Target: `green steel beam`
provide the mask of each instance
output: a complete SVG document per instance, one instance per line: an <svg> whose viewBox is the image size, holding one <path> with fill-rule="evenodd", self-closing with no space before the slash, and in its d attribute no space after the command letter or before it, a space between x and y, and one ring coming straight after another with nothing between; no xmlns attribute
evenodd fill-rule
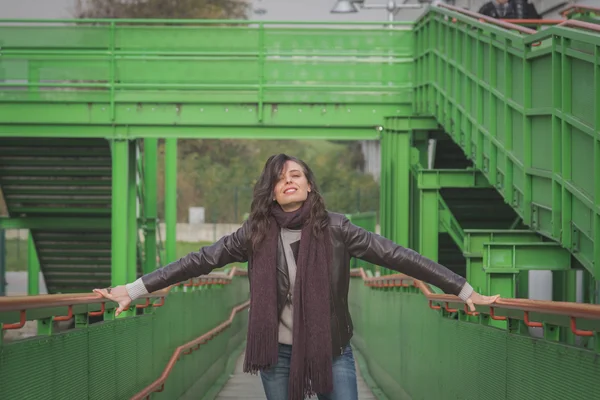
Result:
<svg viewBox="0 0 600 400"><path fill-rule="evenodd" d="M488 278L484 270L484 255L485 245L491 243L541 243L543 240L542 236L532 231L506 230L477 230L467 229L463 231L465 236L463 254L467 263L466 277L477 292L484 294L489 295ZM514 292L506 292L506 296L512 296Z"/></svg>
<svg viewBox="0 0 600 400"><path fill-rule="evenodd" d="M513 243L503 242L501 243L485 243L483 252L484 268L487 272L499 272L525 270L557 270L562 271L571 269L571 254L557 243L552 242L524 243Z"/></svg>
<svg viewBox="0 0 600 400"><path fill-rule="evenodd" d="M165 132L164 128L176 125L178 133L181 127L202 128L204 135L221 137L218 128L226 126L232 128L285 127L293 128L322 127L364 129L383 124L385 117L397 115L400 119L413 120L410 125L418 129L429 129L433 123L429 117L413 117L410 113L410 107L367 105L351 105L340 103L331 105L315 104L269 104L264 113L264 120L260 123L254 106L202 104L190 106L184 118L178 113L176 104L150 105L142 111L136 110L136 103L129 106L130 111L124 111L125 117L116 119L114 126L129 129L132 135L139 137L148 137L169 136L168 133L155 133L159 130ZM98 118L88 117L89 108L87 104L65 104L63 112L57 103L40 104L38 109L25 111L21 103L0 103L0 107L7 116L13 113L11 118L3 120L0 116L0 136L33 136L37 135L52 136L59 136L56 128L49 126L44 130L36 124L89 126L97 129L102 127L109 128L113 126L106 110L108 105L97 105ZM235 136L245 137L264 136L266 134L252 135L241 132ZM18 121L14 116L20 113L32 116ZM73 137L86 137L85 134L74 133ZM436 123L431 129L438 128Z"/></svg>
<svg viewBox="0 0 600 400"><path fill-rule="evenodd" d="M319 125L311 126L287 126L283 125L259 126L164 126L157 125L149 126L119 126L83 125L0 125L0 137L11 137L34 138L43 137L70 138L80 137L113 139L164 138L195 139L259 139L268 140L281 139L304 140L324 139L331 140L377 140L381 136L378 128L382 122L376 117L369 126L340 126L336 127ZM414 125L418 126L432 124L433 119L428 119L406 122L409 126Z"/></svg>
<svg viewBox="0 0 600 400"><path fill-rule="evenodd" d="M111 229L111 223L110 218L70 217L15 217L13 218L7 217L5 218L0 218L0 229L48 229L60 227L62 229Z"/></svg>
<svg viewBox="0 0 600 400"><path fill-rule="evenodd" d="M176 239L177 209L177 178L178 162L177 139L170 138L165 140L165 211L166 237L166 264L175 261L176 257Z"/></svg>
<svg viewBox="0 0 600 400"><path fill-rule="evenodd" d="M259 121L259 109L250 101L237 101L228 94L229 104L215 104L215 99L206 99L207 103L180 104L186 93L179 93L179 97L169 101L162 98L145 101L142 94L131 98L132 103L116 105L115 126L152 126L156 125L199 126L253 126L261 124L268 126L312 126L367 127L375 125L374 121L383 121L384 117L396 116L407 118L414 117L409 102L390 104L362 104L366 101L362 98L359 104L352 104L342 101L326 103L312 102L303 102L292 104L288 102L277 102L263 105L263 122ZM38 124L97 125L110 125L109 104L96 102L66 103L55 100L47 103L1 103L0 125L15 124L33 125Z"/></svg>
<svg viewBox="0 0 600 400"><path fill-rule="evenodd" d="M127 201L129 188L128 184L129 176L129 141L125 140L114 140L112 143L112 212L111 237L112 241L111 274L111 282L112 286L122 285L128 283L128 223L129 219L128 216L129 206Z"/></svg>
<svg viewBox="0 0 600 400"><path fill-rule="evenodd" d="M186 138L219 139L317 139L344 140L372 140L379 139L384 120L385 113L375 113L371 111L369 118L365 117L357 124L352 124L346 119L341 118L338 124L325 120L311 121L310 118L303 119L301 115L296 119L283 123L258 125L249 123L245 124L232 124L234 116L223 115L220 121L209 126L204 120L201 124L193 125L179 125L176 121L170 125L164 125L165 121L152 125L103 125L86 123L68 124L63 121L56 121L50 125L13 124L9 125L0 124L0 137L47 137L74 138L78 137L115 139L154 138ZM431 117L411 117L409 118L396 118L395 130L402 131L437 129L439 124Z"/></svg>
<svg viewBox="0 0 600 400"><path fill-rule="evenodd" d="M433 169L429 170L425 169L420 169L416 172L417 176L418 188L423 189L459 188L487 188L491 187L484 175L479 171L475 170L445 169Z"/></svg>
<svg viewBox="0 0 600 400"><path fill-rule="evenodd" d="M28 295L39 295L39 286L40 264L33 237L31 231L28 235L28 254L27 258L28 268Z"/></svg>
<svg viewBox="0 0 600 400"><path fill-rule="evenodd" d="M145 240L144 244L145 248L145 254L144 273L148 273L156 269L157 265L156 256L157 258L157 238L156 231L157 227L156 223L157 215L157 152L158 140L149 138L144 140L144 152L143 156L144 168L144 191L145 195L144 200L144 228Z"/></svg>

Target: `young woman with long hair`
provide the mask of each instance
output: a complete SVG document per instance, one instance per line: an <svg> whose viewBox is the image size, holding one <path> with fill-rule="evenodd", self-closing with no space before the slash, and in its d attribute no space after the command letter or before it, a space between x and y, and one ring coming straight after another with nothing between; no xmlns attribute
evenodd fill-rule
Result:
<svg viewBox="0 0 600 400"><path fill-rule="evenodd" d="M282 153L269 158L255 187L249 218L240 229L216 242L148 274L129 284L95 291L118 303L117 315L129 307L130 303L140 296L204 274L230 263L247 261L250 284L250 306L244 372L260 373L267 400L300 400L307 396L316 394L320 400L358 400L354 358L349 343L354 331L347 302L350 276L350 259L354 257L397 271L439 287L447 293L457 295L474 311L474 304L492 304L499 296L488 297L476 293L463 277L407 248L402 247L383 237L354 225L343 215L327 211L312 170L301 160Z"/></svg>

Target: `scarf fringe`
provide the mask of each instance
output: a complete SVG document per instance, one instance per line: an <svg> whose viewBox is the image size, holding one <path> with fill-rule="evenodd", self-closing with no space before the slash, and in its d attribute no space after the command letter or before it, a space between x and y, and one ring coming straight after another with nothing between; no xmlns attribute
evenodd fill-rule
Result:
<svg viewBox="0 0 600 400"><path fill-rule="evenodd" d="M267 328L264 326L259 329L248 329L247 342L243 371L246 373L256 374L261 370L266 369L277 364L278 358L278 326Z"/></svg>
<svg viewBox="0 0 600 400"><path fill-rule="evenodd" d="M302 375L290 374L288 396L290 400L303 400L307 397L313 397L319 394L325 394L333 392L333 383L332 360L324 359L322 360L305 360L304 370Z"/></svg>

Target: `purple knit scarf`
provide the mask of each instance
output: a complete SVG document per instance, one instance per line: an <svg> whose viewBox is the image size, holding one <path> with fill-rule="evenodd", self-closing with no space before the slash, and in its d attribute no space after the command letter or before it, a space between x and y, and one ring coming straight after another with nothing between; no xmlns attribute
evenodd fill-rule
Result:
<svg viewBox="0 0 600 400"><path fill-rule="evenodd" d="M277 203L273 206L268 233L258 249L254 252L250 274L251 284L251 300L244 371L253 373L276 365L278 360L278 331L279 317L277 313L277 271L276 267L278 240L281 228L302 226L296 276L293 294L293 340L289 382L288 400L300 400L317 393L330 393L333 389L331 338L330 323L330 279L329 274L332 252L328 227L324 231L322 237L315 238L312 225L306 224L310 210L307 200L300 209L294 212L284 212Z"/></svg>

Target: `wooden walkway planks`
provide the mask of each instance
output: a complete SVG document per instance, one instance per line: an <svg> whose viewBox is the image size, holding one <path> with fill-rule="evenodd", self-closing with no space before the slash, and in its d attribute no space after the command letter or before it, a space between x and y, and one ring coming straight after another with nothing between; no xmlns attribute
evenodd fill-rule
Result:
<svg viewBox="0 0 600 400"><path fill-rule="evenodd" d="M243 367L244 353L243 351L239 359L238 359L234 373L216 398L218 400L234 400L238 399L251 400L267 400L263 390L261 380L259 375L251 375L243 372ZM357 364L356 368L358 384L359 400L372 400L376 399L360 375L360 371ZM316 396L310 399L315 400Z"/></svg>

